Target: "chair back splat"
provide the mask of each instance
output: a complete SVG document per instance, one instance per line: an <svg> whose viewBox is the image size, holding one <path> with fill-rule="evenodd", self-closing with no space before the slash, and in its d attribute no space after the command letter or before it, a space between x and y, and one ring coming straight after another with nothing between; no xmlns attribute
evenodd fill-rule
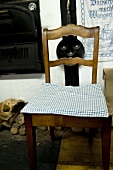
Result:
<svg viewBox="0 0 113 170"><path fill-rule="evenodd" d="M67 26L63 26L59 28L52 30L44 29L43 34L43 41L44 57L45 67L46 83L50 83L50 67L54 67L62 64L67 65L74 65L78 64L81 65L88 66L92 67L92 83L95 84L96 84L97 80L97 69L98 57L99 39L99 26L95 27L91 27L91 28L84 27L80 25L68 24ZM86 60L79 57L73 58L65 58L65 55L63 58L56 60L53 61L49 60L49 53L48 40L53 40L58 39L65 36L69 36L67 35L79 36L83 38L94 38L94 44L93 55L93 59L91 60Z"/></svg>

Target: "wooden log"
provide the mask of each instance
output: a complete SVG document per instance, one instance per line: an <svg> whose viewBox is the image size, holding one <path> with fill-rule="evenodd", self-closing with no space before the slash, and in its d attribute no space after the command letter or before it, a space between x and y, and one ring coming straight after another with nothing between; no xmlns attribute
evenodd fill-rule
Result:
<svg viewBox="0 0 113 170"><path fill-rule="evenodd" d="M11 130L10 130L13 135L14 135L18 134L19 130L19 124L18 123L14 123L11 128Z"/></svg>
<svg viewBox="0 0 113 170"><path fill-rule="evenodd" d="M24 119L24 115L21 113L19 113L15 120L15 122L19 124L20 126L24 124L25 123Z"/></svg>
<svg viewBox="0 0 113 170"><path fill-rule="evenodd" d="M19 130L19 134L21 135L25 135L25 125L22 125Z"/></svg>

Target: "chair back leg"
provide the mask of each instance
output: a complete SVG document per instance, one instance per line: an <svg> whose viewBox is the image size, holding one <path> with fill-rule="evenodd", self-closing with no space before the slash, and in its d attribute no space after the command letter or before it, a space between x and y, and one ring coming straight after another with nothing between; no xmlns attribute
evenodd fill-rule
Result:
<svg viewBox="0 0 113 170"><path fill-rule="evenodd" d="M50 132L51 140L54 141L56 140L55 133L54 134L55 127L50 127Z"/></svg>

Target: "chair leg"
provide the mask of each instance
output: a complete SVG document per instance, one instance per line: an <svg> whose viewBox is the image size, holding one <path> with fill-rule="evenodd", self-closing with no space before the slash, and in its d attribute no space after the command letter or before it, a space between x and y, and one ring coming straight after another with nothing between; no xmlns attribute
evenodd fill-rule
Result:
<svg viewBox="0 0 113 170"><path fill-rule="evenodd" d="M103 124L102 133L102 160L103 170L109 170L110 158L110 150L111 136L111 115L109 118L105 118L105 120Z"/></svg>
<svg viewBox="0 0 113 170"><path fill-rule="evenodd" d="M93 139L96 133L97 129L95 128L89 128L89 134L88 143L91 145L93 143Z"/></svg>
<svg viewBox="0 0 113 170"><path fill-rule="evenodd" d="M55 133L54 134L55 127L50 127L50 130L51 140L54 141L56 140Z"/></svg>
<svg viewBox="0 0 113 170"><path fill-rule="evenodd" d="M37 165L36 152L36 138L35 127L32 126L32 116L29 114L24 114L25 121L26 133L28 147L28 151L30 163L30 170L35 170L37 169Z"/></svg>

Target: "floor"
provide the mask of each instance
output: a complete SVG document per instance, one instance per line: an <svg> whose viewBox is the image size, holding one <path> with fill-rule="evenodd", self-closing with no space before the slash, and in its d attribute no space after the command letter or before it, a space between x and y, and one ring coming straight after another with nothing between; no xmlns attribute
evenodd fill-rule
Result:
<svg viewBox="0 0 113 170"><path fill-rule="evenodd" d="M11 135L11 133L7 130L3 130L5 131L0 132L0 170L29 170L29 162L28 158L27 145L26 138L25 136L15 135ZM38 165L37 169L40 170L55 170L56 168L56 164L58 159L58 155L60 147L60 140L53 142L51 142L50 136L48 131L37 130L37 163Z"/></svg>
<svg viewBox="0 0 113 170"><path fill-rule="evenodd" d="M58 136L63 135L62 140L58 140L54 142L51 142L50 136L48 130L44 131L38 129L37 132L37 163L38 165L37 170L102 170L101 163L101 144L100 131L99 129L94 139L93 145L91 146L88 145L88 133L87 128L85 133L77 132L73 132L69 129L65 129L62 131L56 132L57 137ZM15 135L11 135L10 131L9 130L5 130L1 132L0 133L0 170L29 170L29 164L27 148L26 138L25 136ZM111 153L110 170L113 170L113 144L111 144ZM113 138L113 129L112 131L112 140Z"/></svg>
<svg viewBox="0 0 113 170"><path fill-rule="evenodd" d="M67 132L63 137L60 148L59 156L58 161L57 170L102 170L102 165L101 158L102 160L101 151L101 140L100 135L101 137L101 132L99 128L98 130L92 144L93 145L89 145L88 140L88 132L82 134L80 133L76 133L76 134L71 131ZM111 143L111 155L110 166L110 170L113 170L113 143ZM113 129L112 132L111 141L113 141ZM87 129L85 130L87 131Z"/></svg>

